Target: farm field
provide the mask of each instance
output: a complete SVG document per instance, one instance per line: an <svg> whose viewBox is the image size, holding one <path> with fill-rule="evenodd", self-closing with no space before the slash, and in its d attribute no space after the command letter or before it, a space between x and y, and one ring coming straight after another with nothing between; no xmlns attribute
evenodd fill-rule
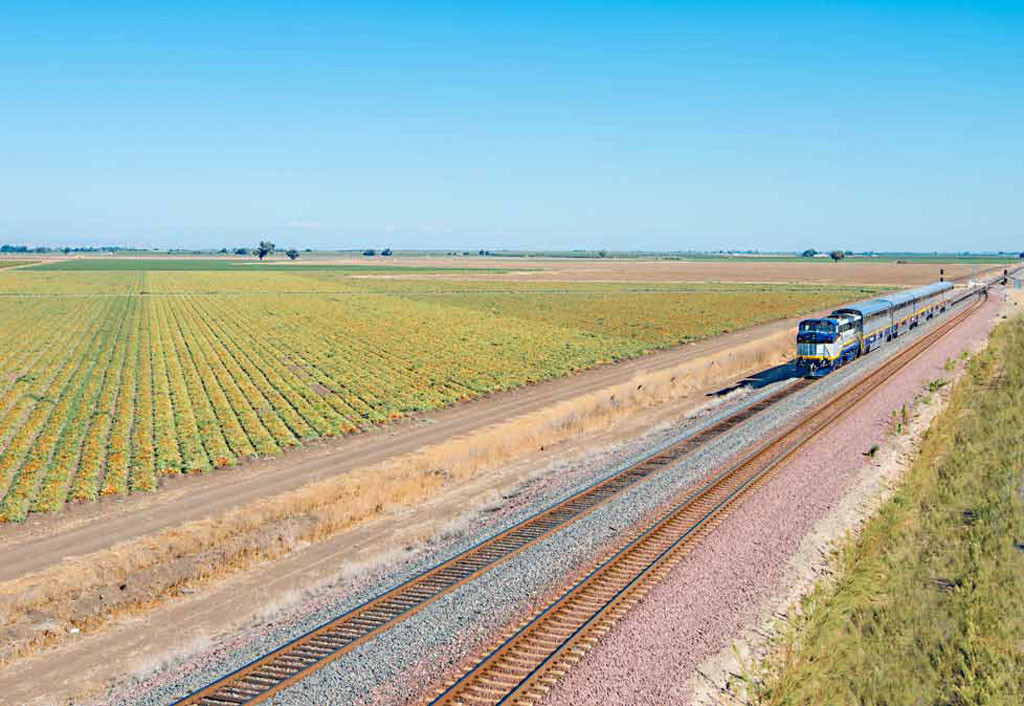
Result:
<svg viewBox="0 0 1024 706"><path fill-rule="evenodd" d="M67 503L157 489L164 475L206 472L250 457L274 454L313 438L349 433L407 415L690 341L869 295L872 288L775 285L661 285L617 283L518 283L482 281L359 278L326 270L212 271L120 270L76 272L21 268L0 275L0 520L21 521L31 512L55 512Z"/></svg>

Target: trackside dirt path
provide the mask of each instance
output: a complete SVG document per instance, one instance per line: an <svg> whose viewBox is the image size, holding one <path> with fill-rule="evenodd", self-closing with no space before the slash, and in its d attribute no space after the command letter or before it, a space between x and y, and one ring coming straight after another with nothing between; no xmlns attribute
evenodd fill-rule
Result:
<svg viewBox="0 0 1024 706"><path fill-rule="evenodd" d="M303 448L276 457L254 461L202 477L170 477L159 493L106 501L69 509L57 517L34 517L22 524L0 526L0 582L44 569L67 558L106 549L119 542L187 522L208 518L235 508L319 480L373 464L537 410L556 402L626 382L638 374L665 370L692 358L719 353L795 326L796 318L764 324L685 346L472 401L406 421L378 431L312 443Z"/></svg>

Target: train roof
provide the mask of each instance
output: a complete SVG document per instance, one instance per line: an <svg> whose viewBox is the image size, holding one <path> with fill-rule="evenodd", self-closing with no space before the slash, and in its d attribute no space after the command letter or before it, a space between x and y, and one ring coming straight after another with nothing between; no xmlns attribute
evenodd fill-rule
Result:
<svg viewBox="0 0 1024 706"><path fill-rule="evenodd" d="M936 294L954 288L950 282L937 282L914 289L900 291L883 297L859 302L834 310L833 314L841 312L858 312L865 318L886 310L893 306L898 306L907 302Z"/></svg>
<svg viewBox="0 0 1024 706"><path fill-rule="evenodd" d="M953 289L953 284L949 282L937 282L919 288L923 295L939 293L939 292Z"/></svg>
<svg viewBox="0 0 1024 706"><path fill-rule="evenodd" d="M904 304L910 301L934 295L953 288L952 284L948 282L938 282L914 289L902 291L883 297L895 306Z"/></svg>
<svg viewBox="0 0 1024 706"><path fill-rule="evenodd" d="M880 299L875 299L855 303L836 310L833 313L848 311L858 312L863 317L868 317L882 311L888 310L891 305L888 301Z"/></svg>

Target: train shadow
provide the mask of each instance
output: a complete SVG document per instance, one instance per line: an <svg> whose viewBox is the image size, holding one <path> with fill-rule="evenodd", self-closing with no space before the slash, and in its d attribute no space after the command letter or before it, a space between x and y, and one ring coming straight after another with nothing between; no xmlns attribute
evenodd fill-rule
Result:
<svg viewBox="0 0 1024 706"><path fill-rule="evenodd" d="M729 386L706 394L710 397L723 396L743 387L748 387L754 389L759 389L771 384L794 378L801 377L793 361L762 370Z"/></svg>

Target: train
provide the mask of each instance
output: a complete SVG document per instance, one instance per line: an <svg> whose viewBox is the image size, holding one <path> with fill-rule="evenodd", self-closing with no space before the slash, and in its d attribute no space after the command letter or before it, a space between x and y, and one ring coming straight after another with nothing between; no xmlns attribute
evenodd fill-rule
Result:
<svg viewBox="0 0 1024 706"><path fill-rule="evenodd" d="M953 285L949 282L937 282L919 288L901 291L887 296L856 303L836 310L825 318L801 320L798 327L796 364L799 372L806 377L823 377L832 371L890 341L907 331L943 312L953 303Z"/></svg>

